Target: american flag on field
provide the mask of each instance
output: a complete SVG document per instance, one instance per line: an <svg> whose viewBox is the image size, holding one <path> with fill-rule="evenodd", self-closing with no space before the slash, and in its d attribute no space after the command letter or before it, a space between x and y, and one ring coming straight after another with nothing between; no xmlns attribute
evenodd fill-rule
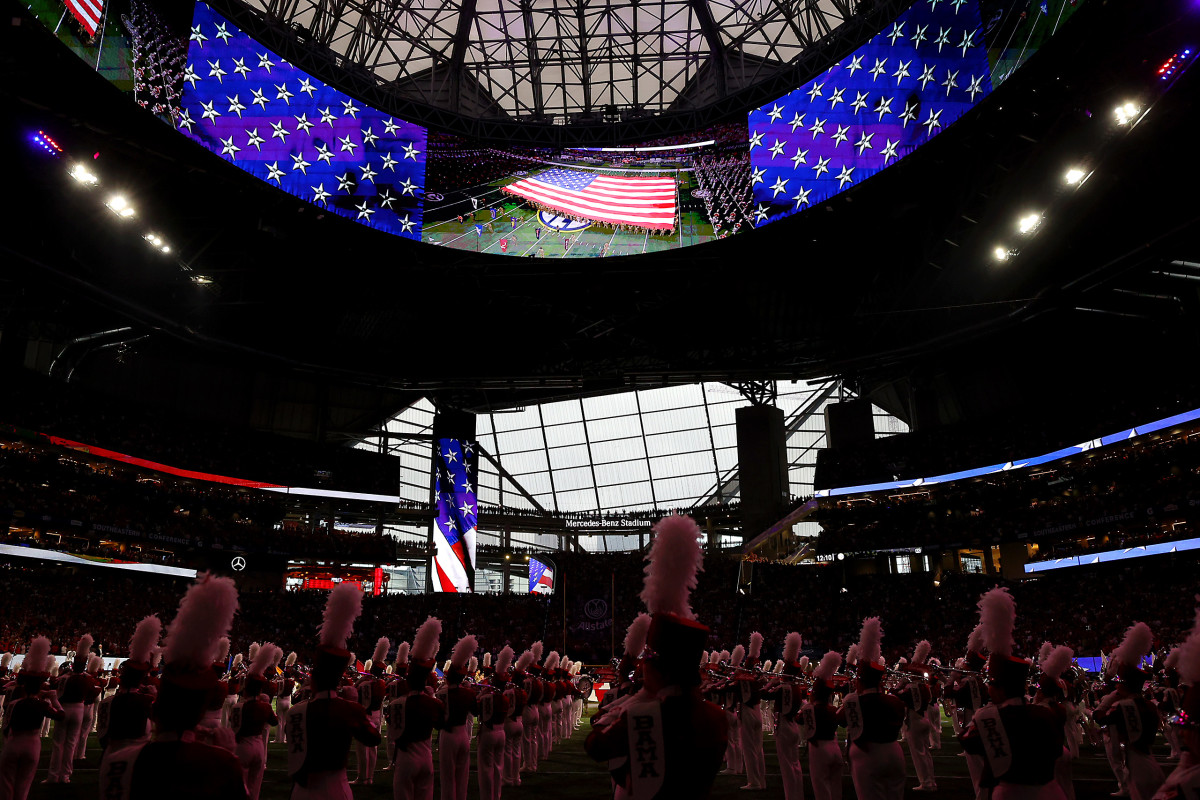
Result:
<svg viewBox="0 0 1200 800"><path fill-rule="evenodd" d="M548 594L553 592L554 580L554 572L548 565L531 557L529 565L529 593Z"/></svg>
<svg viewBox="0 0 1200 800"><path fill-rule="evenodd" d="M94 36L99 28L103 12L104 0L66 0L66 7L85 29L89 36Z"/></svg>
<svg viewBox="0 0 1200 800"><path fill-rule="evenodd" d="M601 175L583 171L557 168L547 170L504 187L503 191L529 200L567 215L612 224L626 224L656 230L671 230L675 227L677 183L672 177L643 178Z"/></svg>
<svg viewBox="0 0 1200 800"><path fill-rule="evenodd" d="M437 575L436 590L444 592L469 592L473 590L476 553L477 506L475 470L472 465L475 446L473 442L465 442L455 439L440 439L437 443L435 490L437 509L434 532L435 553L434 562Z"/></svg>

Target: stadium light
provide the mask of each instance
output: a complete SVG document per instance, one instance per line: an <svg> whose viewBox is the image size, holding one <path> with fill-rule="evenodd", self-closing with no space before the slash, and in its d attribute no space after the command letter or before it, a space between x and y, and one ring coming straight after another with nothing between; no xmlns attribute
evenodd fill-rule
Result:
<svg viewBox="0 0 1200 800"><path fill-rule="evenodd" d="M197 275L192 278L193 283L197 285L210 285L213 281L209 278L202 275Z"/></svg>
<svg viewBox="0 0 1200 800"><path fill-rule="evenodd" d="M997 246L994 251L994 257L999 261L1004 261L1008 259L1009 255L1008 251L1003 247Z"/></svg>
<svg viewBox="0 0 1200 800"><path fill-rule="evenodd" d="M81 164L75 164L70 173L71 177L83 184L88 185L96 185L99 178L90 172Z"/></svg>
<svg viewBox="0 0 1200 800"><path fill-rule="evenodd" d="M1025 234L1031 232L1039 225L1041 217L1036 213L1032 213L1023 217L1019 220L1018 227L1020 233Z"/></svg>
<svg viewBox="0 0 1200 800"><path fill-rule="evenodd" d="M119 216L123 218L128 218L134 216L135 212L133 208L128 203L122 195L114 195L106 203L107 207Z"/></svg>
<svg viewBox="0 0 1200 800"><path fill-rule="evenodd" d="M1114 110L1118 124L1125 125L1131 123L1135 118L1140 110L1139 106L1132 102L1127 102L1119 106Z"/></svg>
<svg viewBox="0 0 1200 800"><path fill-rule="evenodd" d="M1064 174L1064 179L1067 184L1074 185L1078 184L1085 178L1086 174L1084 171L1078 168L1071 168Z"/></svg>

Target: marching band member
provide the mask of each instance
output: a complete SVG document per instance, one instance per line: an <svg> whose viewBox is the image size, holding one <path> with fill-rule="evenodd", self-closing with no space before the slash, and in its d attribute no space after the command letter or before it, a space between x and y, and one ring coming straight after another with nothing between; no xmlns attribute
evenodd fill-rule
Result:
<svg viewBox="0 0 1200 800"><path fill-rule="evenodd" d="M736 674L738 711L737 715L742 754L747 776L747 783L742 789L761 790L766 789L765 758L763 746L763 729L760 685L754 670L759 664L763 638L761 633L753 632L750 637L750 647L745 669Z"/></svg>
<svg viewBox="0 0 1200 800"><path fill-rule="evenodd" d="M164 667L153 709L155 731L151 742L137 744L106 754L100 779L101 796L146 800L161 798L241 800L247 797L240 764L229 750L194 740L194 732L203 717L211 688L218 682L212 668L220 636L227 635L239 604L233 580L201 573L185 594L167 632L164 650Z"/></svg>
<svg viewBox="0 0 1200 800"><path fill-rule="evenodd" d="M729 733L725 758L726 768L721 774L741 774L745 772L746 764L740 733L738 714L737 715L739 687L735 679L731 675L721 684L722 692L721 704L725 711ZM722 660L735 671L741 667L745 657L745 648L740 643L734 646L732 652L722 650Z"/></svg>
<svg viewBox="0 0 1200 800"><path fill-rule="evenodd" d="M397 728L393 755L393 795L396 800L432 800L434 784L431 738L433 729L441 725L445 712L443 704L425 690L434 668L439 646L441 623L437 618L429 617L421 626L413 640L406 677L407 694L394 700L389 706L389 725Z"/></svg>
<svg viewBox="0 0 1200 800"><path fill-rule="evenodd" d="M842 662L841 654L836 651L828 651L813 673L812 699L801 710L801 733L808 741L810 775L816 800L840 800L842 795L844 759L836 738L837 723L835 710L831 702L835 687L834 677Z"/></svg>
<svg viewBox="0 0 1200 800"><path fill-rule="evenodd" d="M1072 774L1072 760L1078 757L1077 743L1073 749L1070 731L1075 711L1067 695L1065 683L1060 676L1069 667L1074 656L1073 650L1065 646L1054 647L1047 641L1039 653L1039 668L1042 674L1034 699L1034 703L1049 708L1059 720L1064 732L1065 750L1056 763L1055 777L1067 800L1074 800L1075 796Z"/></svg>
<svg viewBox="0 0 1200 800"><path fill-rule="evenodd" d="M1129 628L1122 643L1111 655L1108 666L1115 672L1118 683L1115 690L1103 698L1093 715L1099 725L1109 727L1110 737L1114 734L1123 746L1128 780L1127 787L1132 800L1150 800L1165 780L1164 773L1149 750L1158 730L1157 713L1143 695L1144 684L1150 676L1138 666L1153 647L1153 635L1147 624L1139 622Z"/></svg>
<svg viewBox="0 0 1200 800"><path fill-rule="evenodd" d="M59 699L65 715L63 720L56 722L54 726L53 746L48 776L43 783L70 783L75 755L80 737L86 738L88 732L84 730L85 704L90 700L94 702L100 691L97 683L87 670L93 638L90 634L84 634L78 641L72 665L72 673L60 683Z"/></svg>
<svg viewBox="0 0 1200 800"><path fill-rule="evenodd" d="M1042 706L1027 704L1025 696L1031 663L1013 655L1013 631L1015 624L1015 603L1006 588L996 588L983 595L979 602L983 641L988 651L988 688L992 703L976 711L968 730L960 738L965 750L984 756L986 767L985 784L993 787L993 800L1062 800L1064 796L1055 778L1055 764L1063 753L1064 737L1061 722L1052 711Z"/></svg>
<svg viewBox="0 0 1200 800"><path fill-rule="evenodd" d="M931 647L927 640L922 640L916 647L912 660L904 667L910 676L906 686L901 690L900 697L907 707L905 737L919 782L914 791L935 791L937 787L933 769L933 762L930 750L930 725L927 713L932 697L932 693L927 682L928 667L926 663Z"/></svg>
<svg viewBox="0 0 1200 800"><path fill-rule="evenodd" d="M485 671L488 675L487 683L481 685L475 701L475 709L480 720L477 750L477 768L481 800L500 800L505 777L505 763L507 748L506 726L510 716L510 692L507 688L509 667L513 656L512 648L507 646L500 651L495 670L491 668L489 654L485 654Z"/></svg>
<svg viewBox="0 0 1200 800"><path fill-rule="evenodd" d="M880 687L887 670L880 664L882 631L879 617L871 617L864 620L860 635L855 693L848 694L837 714L838 725L847 728L852 778L859 800L898 800L902 797L905 774L903 752L897 738L904 720L905 706L899 699L880 692Z"/></svg>
<svg viewBox="0 0 1200 800"><path fill-rule="evenodd" d="M546 760L550 755L554 746L553 729L553 712L554 704L557 694L557 688L553 680L553 672L557 668L560 657L556 651L551 651L539 670L539 680L542 685L542 694L538 709L538 725L539 761Z"/></svg>
<svg viewBox="0 0 1200 800"><path fill-rule="evenodd" d="M266 675L280 649L272 644L266 643L261 645L248 669L242 698L230 713L231 727L235 733L237 757L242 766L245 784L249 800L258 800L266 764L266 747L263 734L272 725L277 725L279 720L271 706L268 695L264 691L269 687Z"/></svg>
<svg viewBox="0 0 1200 800"><path fill-rule="evenodd" d="M595 727L585 742L585 750L594 760L609 761L617 798L641 799L707 797L719 768L728 732L723 711L700 697L698 659L710 630L696 620L690 606L690 591L697 585L696 576L702 565L698 526L689 517L669 516L658 523L650 551L642 597L652 617L643 661L644 687L623 706L612 722Z"/></svg>
<svg viewBox="0 0 1200 800"><path fill-rule="evenodd" d="M1200 792L1200 609L1198 609L1193 627L1183 644L1173 652L1173 665L1182 683L1186 684L1177 712L1169 721L1169 725L1176 730L1181 754L1179 763L1155 794L1153 800L1182 800L1196 797Z"/></svg>
<svg viewBox="0 0 1200 800"><path fill-rule="evenodd" d="M332 590L327 600L311 677L311 697L292 705L286 718L288 747L288 773L293 782L292 800L347 800L352 797L346 773L346 764L352 739L371 745L379 744L380 735L362 706L341 696L338 690L343 675L353 656L346 646L356 620L362 612L362 592L357 586L342 582Z"/></svg>
<svg viewBox="0 0 1200 800"><path fill-rule="evenodd" d="M364 708L370 721L377 730L381 728L381 715L386 686L382 678L390 645L389 637L381 637L377 641L372 657L364 666L368 674L357 683L357 700ZM361 741L356 741L357 776L352 784L372 784L378 756L378 745L369 745Z"/></svg>
<svg viewBox="0 0 1200 800"><path fill-rule="evenodd" d="M535 642L527 652L532 656L529 660L525 660L524 653L518 663L518 673L527 698L523 714L523 743L522 750L523 758L521 772L537 772L540 752L540 706L542 694L542 686L535 674L542 647L542 642Z"/></svg>
<svg viewBox="0 0 1200 800"><path fill-rule="evenodd" d="M106 678L100 678L104 665L103 658L96 654L91 654L88 659L86 673L92 680L95 691L85 694L84 703L84 712L79 736L76 741L76 747L73 757L75 761L85 760L87 740L94 729L95 723L95 713L98 700L102 698L108 682Z"/></svg>
<svg viewBox="0 0 1200 800"><path fill-rule="evenodd" d="M778 663L783 667L779 677L772 679L762 696L775 700L775 741L783 786L785 800L804 800L803 770L799 753L801 737L797 718L803 703L802 684L790 679L803 677L803 668L798 658L802 643L801 634L793 631L785 637L784 654Z"/></svg>
<svg viewBox="0 0 1200 800"><path fill-rule="evenodd" d="M524 750L528 748L527 739L524 734L524 723L528 702L528 698L524 685L526 669L533 659L532 653L526 650L509 673L499 669L501 665L497 660L497 680L506 680L505 692L509 700L509 715L505 722L505 749L504 782L507 785L521 786L522 759ZM505 655L502 649L501 656Z"/></svg>
<svg viewBox="0 0 1200 800"><path fill-rule="evenodd" d="M106 752L111 748L114 752L128 746L148 741L154 697L146 680L150 667L153 650L157 647L162 627L160 619L152 614L138 623L130 643L129 657L121 664L119 687L116 693L104 699L97 709L99 742Z"/></svg>
<svg viewBox="0 0 1200 800"><path fill-rule="evenodd" d="M296 689L297 682L296 677L296 669L297 653L293 651L289 653L284 663L283 675L279 681L276 702L276 712L281 722L287 718L287 713L291 705L293 695ZM275 743L286 743L286 724L279 724L276 728Z"/></svg>
<svg viewBox="0 0 1200 800"><path fill-rule="evenodd" d="M46 686L53 658L50 654L50 640L43 635L33 640L15 677L15 687L6 703L3 729L4 743L0 755L0 797L15 800L26 800L36 772L41 753L40 733L44 719L54 719L60 725L66 716L54 690Z"/></svg>
<svg viewBox="0 0 1200 800"><path fill-rule="evenodd" d="M478 646L476 636L466 635L457 642L452 650L448 669L444 671L446 685L437 693L446 710L439 726L439 769L441 781L441 800L465 800L469 773L471 729L470 716L476 701L476 693L471 687L464 685L470 659Z"/></svg>

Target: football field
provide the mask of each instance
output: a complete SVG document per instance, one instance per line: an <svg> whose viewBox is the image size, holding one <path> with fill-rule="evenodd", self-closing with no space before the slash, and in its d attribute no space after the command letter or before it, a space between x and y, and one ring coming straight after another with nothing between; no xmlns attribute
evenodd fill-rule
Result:
<svg viewBox="0 0 1200 800"><path fill-rule="evenodd" d="M662 251L697 244L714 239L712 227L704 213L702 203L693 199L690 194L694 186L691 173L679 172L679 204L681 224L673 234L629 231L598 223L579 230L559 230L543 225L538 218L538 210L518 198L501 192L502 187L522 178L510 176L456 197L452 194L441 204L427 206L422 241L431 244L482 253L545 258L589 258L623 256ZM655 177L659 173L638 171L639 175Z"/></svg>

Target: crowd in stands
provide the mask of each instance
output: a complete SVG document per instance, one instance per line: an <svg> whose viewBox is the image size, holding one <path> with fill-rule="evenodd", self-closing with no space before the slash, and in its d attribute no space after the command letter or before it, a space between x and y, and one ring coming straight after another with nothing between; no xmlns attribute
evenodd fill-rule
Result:
<svg viewBox="0 0 1200 800"><path fill-rule="evenodd" d="M426 192L446 193L469 188L482 186L520 171L533 168L553 154L536 150L501 150L481 147L477 144L441 133L437 142L430 142L431 154L427 162Z"/></svg>
<svg viewBox="0 0 1200 800"><path fill-rule="evenodd" d="M823 524L817 550L822 553L933 545L942 546L982 542L1027 541L1039 543L1039 557L1056 558L1089 550L1129 547L1195 535L1191 521L1200 498L1200 434L1190 430L1129 440L1057 462L919 489L895 490L828 500L809 518Z"/></svg>
<svg viewBox="0 0 1200 800"><path fill-rule="evenodd" d="M182 419L161 409L113 399L19 369L6 375L6 391L0 394L0 424L55 436L180 468L283 485L365 492L395 494L399 465L397 457L343 446L306 441L190 419Z"/></svg>
<svg viewBox="0 0 1200 800"><path fill-rule="evenodd" d="M0 440L0 518L6 534L3 541L77 553L112 555L132 560L164 561L163 549L178 554L173 563L189 564L200 551L217 549L275 553L282 555L393 561L397 544L392 538L345 530L330 531L326 526L285 519L288 508L285 496L218 484L194 482L157 475L120 465L7 440Z"/></svg>
<svg viewBox="0 0 1200 800"><path fill-rule="evenodd" d="M753 201L749 153L744 153L716 156L703 156L695 160L694 175L700 190L705 193L702 197L707 215L713 226L714 234L720 237L739 232L744 227L753 228L751 212Z"/></svg>
<svg viewBox="0 0 1200 800"><path fill-rule="evenodd" d="M1153 563L1109 565L1069 571L1038 580L1007 584L995 576L944 574L939 586L928 574L845 576L839 568L755 563L744 593L737 590L742 561L728 556L707 556L691 605L699 618L712 628L709 645L728 649L757 630L765 636L764 657L778 657L787 631L800 630L806 651L845 650L855 639L864 616L882 616L885 654L890 662L910 653L914 642L927 637L943 662L964 653L966 636L977 620L976 599L995 585L1008 585L1018 606L1017 653L1033 655L1044 640L1071 645L1080 656L1111 652L1133 620L1146 621L1154 631L1158 648L1180 642L1193 622L1197 577L1195 556L1159 556ZM362 658L380 634L407 640L426 615L437 615L444 624L443 642L452 643L460 634L473 633L493 652L507 643L523 646L539 638L555 649L566 643L567 654L586 663L605 663L642 605L639 599L643 562L638 554L562 556L557 567L567 580L565 595L389 595L368 598L350 645ZM136 621L153 612L170 621L184 584L178 579L120 575L42 566L0 565L7 600L0 614L0 650L20 651L33 635L47 634L58 653L71 646L80 633L90 630L107 652L121 654ZM272 641L305 657L312 648L325 599L324 591L245 590L231 636L235 648L243 650L253 641ZM612 612L596 616L592 598L604 598Z"/></svg>

